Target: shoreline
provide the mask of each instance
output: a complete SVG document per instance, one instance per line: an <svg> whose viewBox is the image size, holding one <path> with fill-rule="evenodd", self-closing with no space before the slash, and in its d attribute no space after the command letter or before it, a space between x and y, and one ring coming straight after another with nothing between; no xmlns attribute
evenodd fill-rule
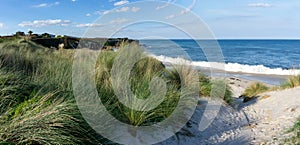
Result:
<svg viewBox="0 0 300 145"><path fill-rule="evenodd" d="M261 73L250 72L234 71L226 70L224 67L224 70L221 70L216 68L203 66L203 67L190 64L193 62L189 62L182 59L173 58L171 58L175 60L167 60L164 58L160 58L160 56L150 55L149 54L147 55L158 60L162 62L166 67L167 68L172 68L172 66L177 64L179 65L183 64L191 67L195 70L196 70L208 76L213 77L235 77L249 80L253 81L257 81L260 82L277 86L279 86L289 77L294 75L292 74L293 75L283 74L274 74L264 73L266 74L259 72ZM292 69L290 70L281 70L284 71L293 71ZM296 72L295 75L297 74Z"/></svg>
<svg viewBox="0 0 300 145"><path fill-rule="evenodd" d="M236 72L232 72L224 71L224 72L212 70L213 71L203 70L198 70L204 74L212 77L216 77L233 78L237 78L253 82L259 82L270 85L275 86L279 86L286 81L286 79L290 76L286 75L268 75L260 74L248 73Z"/></svg>

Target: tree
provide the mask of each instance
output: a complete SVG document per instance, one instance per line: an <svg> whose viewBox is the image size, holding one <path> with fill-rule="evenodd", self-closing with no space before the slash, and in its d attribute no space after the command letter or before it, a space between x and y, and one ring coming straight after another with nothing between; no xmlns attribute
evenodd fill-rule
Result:
<svg viewBox="0 0 300 145"><path fill-rule="evenodd" d="M28 32L29 36L32 36L33 32L34 31L29 30Z"/></svg>

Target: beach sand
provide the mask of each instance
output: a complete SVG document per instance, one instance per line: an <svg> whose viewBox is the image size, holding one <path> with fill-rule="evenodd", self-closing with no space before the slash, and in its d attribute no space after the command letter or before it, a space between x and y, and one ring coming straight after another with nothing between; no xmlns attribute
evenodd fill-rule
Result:
<svg viewBox="0 0 300 145"><path fill-rule="evenodd" d="M169 144L167 145L176 144L192 145L209 144L279 144L282 140L291 136L293 134L287 134L286 132L295 122L300 115L300 87L296 88L270 92L261 94L261 96L267 96L267 97L255 99L245 103L241 101L237 101L238 105L236 106L229 106L222 102L219 103L221 104L220 110L215 110L209 114L204 114L207 104L212 101L207 98L202 98L198 101L200 102L193 116L190 121L190 125L183 128L179 133L160 144ZM233 96L238 100L238 98L247 86L248 86L255 81L233 77L227 77L227 79L233 92ZM217 116L206 129L202 131L199 131L199 123L202 117L207 118L214 117L215 114ZM269 84L265 84L269 86L274 86Z"/></svg>

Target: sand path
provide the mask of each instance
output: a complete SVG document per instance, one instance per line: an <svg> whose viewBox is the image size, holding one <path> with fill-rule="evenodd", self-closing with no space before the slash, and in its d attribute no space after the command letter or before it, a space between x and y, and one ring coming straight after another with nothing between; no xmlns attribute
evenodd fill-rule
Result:
<svg viewBox="0 0 300 145"><path fill-rule="evenodd" d="M300 115L300 87L297 88L289 89L286 90L270 92L262 94L264 96L270 96L268 97L262 98L245 103L241 103L236 108L228 106L224 104L221 107L220 111L215 111L218 115L206 130L202 131L198 130L199 123L207 105L208 99L201 99L200 104L197 108L191 120L189 127L184 127L177 135L159 144L165 144L172 145L176 144L189 145L214 144L279 144L281 140L291 135L284 132L291 127ZM242 89L248 84L242 81L241 81L245 86L242 84L237 85L237 90ZM209 117L209 113L203 116ZM239 92L235 92L237 96L241 91Z"/></svg>

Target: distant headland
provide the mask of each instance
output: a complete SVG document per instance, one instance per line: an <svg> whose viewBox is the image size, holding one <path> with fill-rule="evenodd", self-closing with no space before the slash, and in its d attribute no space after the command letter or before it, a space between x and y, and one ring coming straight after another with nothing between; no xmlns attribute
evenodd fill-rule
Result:
<svg viewBox="0 0 300 145"><path fill-rule="evenodd" d="M81 38L72 36L62 35L55 35L47 33L38 34L31 32L33 31L28 31L27 34L24 32L19 31L14 34L5 36L0 36L0 42L4 40L15 39L22 38L26 40L30 40L45 47L51 48L54 49L74 49L85 48L85 47L96 50L103 49L114 49L112 48L118 47L123 43L134 43L139 44L139 42L140 41L127 38Z"/></svg>

